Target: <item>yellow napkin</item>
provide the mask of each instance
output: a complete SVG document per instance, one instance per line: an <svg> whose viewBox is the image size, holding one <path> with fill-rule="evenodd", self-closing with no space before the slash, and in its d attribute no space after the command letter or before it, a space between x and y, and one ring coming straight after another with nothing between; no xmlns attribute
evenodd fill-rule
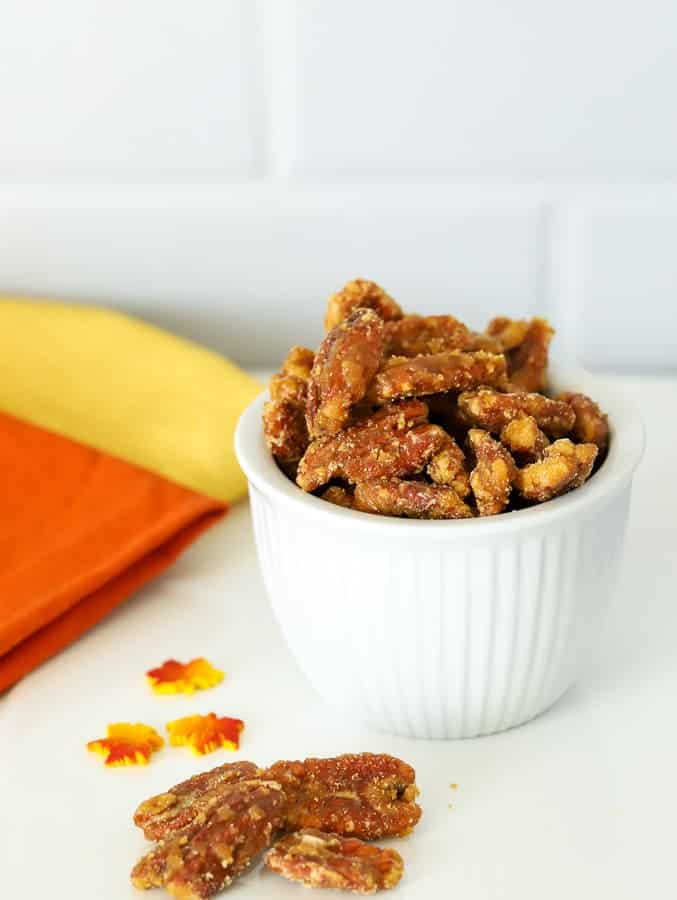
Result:
<svg viewBox="0 0 677 900"><path fill-rule="evenodd" d="M218 354L128 316L104 309L0 296L0 410L154 472L181 485L229 503L244 495L247 484L234 455L233 434L238 415L262 389L258 383Z"/></svg>

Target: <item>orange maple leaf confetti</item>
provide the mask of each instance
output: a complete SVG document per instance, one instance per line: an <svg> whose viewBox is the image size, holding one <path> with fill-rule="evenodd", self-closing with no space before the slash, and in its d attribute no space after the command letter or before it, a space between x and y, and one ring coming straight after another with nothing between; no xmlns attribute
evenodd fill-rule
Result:
<svg viewBox="0 0 677 900"><path fill-rule="evenodd" d="M164 740L152 727L139 723L135 724L122 722L107 725L107 737L92 741L87 744L87 749L105 757L105 766L140 765L146 765L152 754L163 746Z"/></svg>
<svg viewBox="0 0 677 900"><path fill-rule="evenodd" d="M169 734L169 743L174 746L188 746L196 755L203 755L222 747L234 750L239 749L239 739L245 723L241 720L227 717L218 717L213 713L189 716L167 723L166 727Z"/></svg>
<svg viewBox="0 0 677 900"><path fill-rule="evenodd" d="M185 664L173 659L166 660L161 666L150 670L145 674L153 690L157 693L165 694L178 693L193 694L195 690L212 688L224 679L224 673L211 665L205 658L199 657Z"/></svg>

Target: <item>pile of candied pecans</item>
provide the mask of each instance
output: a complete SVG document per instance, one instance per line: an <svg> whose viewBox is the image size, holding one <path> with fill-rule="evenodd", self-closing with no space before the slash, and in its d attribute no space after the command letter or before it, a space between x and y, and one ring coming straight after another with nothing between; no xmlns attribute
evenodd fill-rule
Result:
<svg viewBox="0 0 677 900"><path fill-rule="evenodd" d="M426 316L404 314L398 303L373 281L355 280L330 297L325 322L327 333L316 353L302 347L292 347L280 372L273 376L263 418L265 439L280 468L304 490L342 507L383 515L437 519L493 515L549 500L582 485L604 458L610 436L607 417L593 400L583 394L567 392L553 398L547 395L548 348L554 331L545 320L518 321L503 317L493 319L482 333L473 332L452 315Z"/></svg>
<svg viewBox="0 0 677 900"><path fill-rule="evenodd" d="M364 842L407 835L414 829L421 816L414 770L406 762L386 754L360 753L322 759L312 758L301 761L280 761L263 770L248 760L227 764L195 776L139 804L133 820L147 838L157 844L135 864L131 876L135 888L165 887L169 893L184 900L205 900L232 884L267 848L266 865L269 870L308 887L330 887L366 894L395 886L403 875L404 863L398 852Z"/></svg>

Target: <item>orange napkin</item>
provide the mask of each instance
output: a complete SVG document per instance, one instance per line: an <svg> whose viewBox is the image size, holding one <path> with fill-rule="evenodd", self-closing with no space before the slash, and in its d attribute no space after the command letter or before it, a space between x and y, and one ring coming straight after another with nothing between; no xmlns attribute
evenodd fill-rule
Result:
<svg viewBox="0 0 677 900"><path fill-rule="evenodd" d="M168 566L184 548L227 510L227 505L138 467L0 412L0 692L83 633L138 588Z"/></svg>
<svg viewBox="0 0 677 900"><path fill-rule="evenodd" d="M240 414L262 387L224 357L135 318L102 308L0 296L0 691L81 634L171 562L187 544L246 492L246 481L234 454L234 429Z"/></svg>

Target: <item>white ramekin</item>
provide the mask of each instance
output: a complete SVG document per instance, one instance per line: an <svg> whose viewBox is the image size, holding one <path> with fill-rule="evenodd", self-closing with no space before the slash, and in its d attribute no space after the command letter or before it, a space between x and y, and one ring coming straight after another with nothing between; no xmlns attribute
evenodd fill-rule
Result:
<svg viewBox="0 0 677 900"><path fill-rule="evenodd" d="M454 521L426 521L393 519L342 509L301 491L279 471L264 442L261 421L263 394L244 411L236 432L236 455L249 480L251 507L260 564L273 609L287 643L311 683L327 702L378 730L419 738L461 738L490 734L524 723L552 705L577 679L594 652L619 565L627 517L632 477L643 451L644 435L640 418L622 397L586 372L570 370L552 377L556 389L578 390L593 396L609 413L612 432L609 454L598 472L581 488L540 506L493 517Z"/></svg>

